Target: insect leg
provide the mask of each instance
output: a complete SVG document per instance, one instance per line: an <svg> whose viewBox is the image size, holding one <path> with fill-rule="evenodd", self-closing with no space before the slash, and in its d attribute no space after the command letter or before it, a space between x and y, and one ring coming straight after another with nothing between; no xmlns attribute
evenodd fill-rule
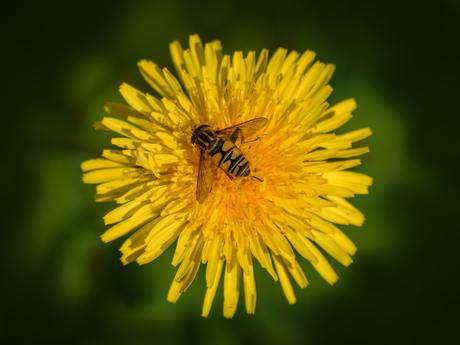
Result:
<svg viewBox="0 0 460 345"><path fill-rule="evenodd" d="M260 137L257 137L257 138L251 141L246 141L245 143L244 138L242 139L241 144L254 142L255 141L260 140Z"/></svg>

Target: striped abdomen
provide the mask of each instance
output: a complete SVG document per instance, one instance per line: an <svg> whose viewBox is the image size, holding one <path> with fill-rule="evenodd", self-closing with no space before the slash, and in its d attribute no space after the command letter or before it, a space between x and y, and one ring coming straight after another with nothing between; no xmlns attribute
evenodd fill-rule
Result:
<svg viewBox="0 0 460 345"><path fill-rule="evenodd" d="M213 143L209 145L210 150L207 151L211 158L213 164L224 170L231 179L239 179L248 176L250 172L249 162L247 160L241 152L231 141L227 141L218 137Z"/></svg>
<svg viewBox="0 0 460 345"><path fill-rule="evenodd" d="M212 163L218 167L224 170L231 179L239 179L248 176L250 173L249 163L238 148L230 141L217 137L213 130L207 125L201 125L194 130L191 140L192 144L197 146L201 152L206 152L211 159Z"/></svg>

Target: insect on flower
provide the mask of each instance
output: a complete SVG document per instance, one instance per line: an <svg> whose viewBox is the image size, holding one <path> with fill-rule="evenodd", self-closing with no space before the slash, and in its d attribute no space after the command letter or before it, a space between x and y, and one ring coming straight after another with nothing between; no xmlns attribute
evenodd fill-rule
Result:
<svg viewBox="0 0 460 345"><path fill-rule="evenodd" d="M219 130L213 130L210 126L205 124L195 127L191 139L192 145L196 145L200 151L200 158L197 185L196 194L198 202L203 203L211 191L215 174L212 164L222 169L231 180L237 180L248 176L251 172L249 162L238 147L235 144L239 137L241 137L241 144L245 143L244 139L253 135L261 129L268 123L268 119L264 118L257 118L234 126ZM257 176L251 176L253 177L261 181Z"/></svg>
<svg viewBox="0 0 460 345"><path fill-rule="evenodd" d="M303 289L309 284L299 261L306 260L331 285L339 279L326 254L346 266L350 265L357 248L344 232L334 224L362 226L365 216L347 200L359 194L367 194L373 179L364 174L347 170L361 164L360 156L368 152L368 147L354 144L372 135L369 127L341 133L340 127L350 119L357 105L354 99L348 99L331 106L326 102L333 88L328 84L335 69L334 65L315 61L315 53L307 50L303 53L280 48L270 55L268 51L225 54L220 41L203 44L197 35L191 35L187 50L177 41L171 43L170 49L177 75L151 61L141 60L138 65L141 73L157 94L144 93L127 84L121 84L120 91L127 104L106 102L105 111L120 118L105 117L93 126L98 130L111 131L117 134L110 142L118 147L102 151L103 158L94 158L82 163L83 182L97 184L95 198L99 202L116 202L117 206L103 218L106 225L111 225L101 237L104 242L114 241L129 234L121 248L121 261L125 265L135 261L141 265L154 261L171 246L175 247L171 263L178 268L167 296L168 301L176 303L196 279L206 286L202 315L208 316L219 285L223 286L223 316L232 318L243 294L247 313L254 313L260 287L256 286L257 262L275 281L279 282L288 302L292 305L296 300L290 276ZM205 270L205 280L197 275L200 268Z"/></svg>

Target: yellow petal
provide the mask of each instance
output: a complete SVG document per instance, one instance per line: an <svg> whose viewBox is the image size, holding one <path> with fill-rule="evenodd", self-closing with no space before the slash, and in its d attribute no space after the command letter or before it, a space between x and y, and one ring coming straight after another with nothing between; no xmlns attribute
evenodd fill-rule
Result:
<svg viewBox="0 0 460 345"><path fill-rule="evenodd" d="M316 55L315 53L309 50L305 51L297 62L297 69L296 74L300 76L300 75L304 75L309 69L312 65L315 57Z"/></svg>
<svg viewBox="0 0 460 345"><path fill-rule="evenodd" d="M83 175L83 182L91 184L96 184L114 180L125 179L133 179L139 177L142 169L130 168L113 168L101 169L88 172Z"/></svg>
<svg viewBox="0 0 460 345"><path fill-rule="evenodd" d="M201 72L201 67L205 65L205 61L202 42L197 34L193 35L190 35L189 40L189 45L191 53L191 57L193 62L196 74L201 79L203 79Z"/></svg>
<svg viewBox="0 0 460 345"><path fill-rule="evenodd" d="M92 127L96 130L99 131L111 131L110 129L103 124L102 123L101 121L96 121L98 122L93 123Z"/></svg>
<svg viewBox="0 0 460 345"><path fill-rule="evenodd" d="M258 238L249 238L249 241L252 254L256 257L262 267L266 269L270 274L273 278L273 280L278 281L278 277L273 267L272 261L266 245L265 243Z"/></svg>
<svg viewBox="0 0 460 345"><path fill-rule="evenodd" d="M305 243L305 242L309 241L308 239L294 231L287 231L286 235L290 242L294 247L304 258L313 263L317 263L319 261L313 253Z"/></svg>
<svg viewBox="0 0 460 345"><path fill-rule="evenodd" d="M212 286L207 288L204 300L202 314L203 317L207 317L209 314L218 286L219 281L220 281L222 270L224 265L224 261L223 260L219 260L214 280L215 282Z"/></svg>
<svg viewBox="0 0 460 345"><path fill-rule="evenodd" d="M155 132L159 129L149 120L140 118L132 117L128 117L127 119L132 123L143 129L148 132ZM143 139L145 138L140 138Z"/></svg>
<svg viewBox="0 0 460 345"><path fill-rule="evenodd" d="M328 83L332 76L335 70L335 66L332 64L320 64L322 68L321 67L320 72L316 80L314 85L311 90L310 90L306 96L312 98L326 88L327 83Z"/></svg>
<svg viewBox="0 0 460 345"><path fill-rule="evenodd" d="M111 141L112 144L118 146L122 148L129 149L135 149L141 145L142 143L142 141L128 138L112 138Z"/></svg>
<svg viewBox="0 0 460 345"><path fill-rule="evenodd" d="M176 273L175 280L179 281L183 279L194 265L194 260L196 255L199 255L201 258L201 250L204 246L204 241L202 241L201 233L199 236L193 239L179 268ZM199 252L196 251L200 248Z"/></svg>
<svg viewBox="0 0 460 345"><path fill-rule="evenodd" d="M349 223L358 226L362 226L365 219L363 214L356 208L350 203L342 197L334 196L330 196L327 198L339 205L335 208L331 208L332 211L346 219Z"/></svg>
<svg viewBox="0 0 460 345"><path fill-rule="evenodd" d="M180 235L177 242L174 256L172 261L172 265L176 266L183 260L189 249L192 243L192 239L201 228L203 226L196 227L194 223L190 223L185 226Z"/></svg>
<svg viewBox="0 0 460 345"><path fill-rule="evenodd" d="M350 113L357 108L356 100L352 99L347 99L329 108L323 115L325 117L329 117L346 113Z"/></svg>
<svg viewBox="0 0 460 345"><path fill-rule="evenodd" d="M125 265L133 261L144 252L144 248L146 247L145 239L148 235L151 230L159 220L161 218L157 218L150 222L145 225L140 229L133 234L130 238L128 238L120 249L122 253L121 261Z"/></svg>
<svg viewBox="0 0 460 345"><path fill-rule="evenodd" d="M167 298L168 302L176 303L181 294L185 292L191 284L196 276L200 265L199 255L203 245L201 240L199 245L196 249L193 254L192 261L188 262L189 268L186 275L179 279L174 279L168 294Z"/></svg>
<svg viewBox="0 0 460 345"><path fill-rule="evenodd" d="M254 274L252 257L250 251L246 251L246 255L248 264L248 270L244 272L243 276L244 288L245 300L246 312L253 315L255 311L257 295L256 290Z"/></svg>
<svg viewBox="0 0 460 345"><path fill-rule="evenodd" d="M287 269L285 265L281 256L279 256L272 254L273 260L274 260L279 279L284 293L290 305L296 303L296 299L293 288L288 276Z"/></svg>
<svg viewBox="0 0 460 345"><path fill-rule="evenodd" d="M130 217L143 205L141 202L132 201L116 208L103 217L105 224L111 224L119 222Z"/></svg>
<svg viewBox="0 0 460 345"><path fill-rule="evenodd" d="M308 243L309 248L315 255L317 257L319 261L317 264L313 264L313 266L317 271L328 283L332 285L338 280L338 276L324 256L316 247L313 243Z"/></svg>
<svg viewBox="0 0 460 345"><path fill-rule="evenodd" d="M183 49L179 41L176 40L170 44L170 53L174 64L176 69L177 74L181 77L181 71L185 69L185 63L183 55Z"/></svg>
<svg viewBox="0 0 460 345"><path fill-rule="evenodd" d="M369 127L365 128L364 128L349 132L345 134L339 135L337 137L338 140L348 140L352 142L356 142L362 140L366 138L372 134L372 132Z"/></svg>
<svg viewBox="0 0 460 345"><path fill-rule="evenodd" d="M324 117L316 124L314 132L317 133L327 133L340 127L353 117L351 113L344 113L330 118Z"/></svg>
<svg viewBox="0 0 460 345"><path fill-rule="evenodd" d="M306 211L305 217L307 218L307 222L314 228L322 232L327 233L333 234L337 231L337 227L332 224L328 221L326 221L320 218L312 213L307 213Z"/></svg>
<svg viewBox="0 0 460 345"><path fill-rule="evenodd" d="M162 71L154 62L145 60L141 60L138 64L139 69L145 80L160 94L165 97L169 98L174 93L170 86L166 80Z"/></svg>
<svg viewBox="0 0 460 345"><path fill-rule="evenodd" d="M240 289L241 269L237 262L235 257L229 264L228 260L225 268L224 285L224 304L223 313L224 317L228 318L232 318L235 314L238 302Z"/></svg>
<svg viewBox="0 0 460 345"><path fill-rule="evenodd" d="M323 174L323 177L328 180L328 184L332 185L346 188L352 191L357 194L368 194L368 186L372 185L372 178L366 175L359 173L347 171L337 171Z"/></svg>
<svg viewBox="0 0 460 345"><path fill-rule="evenodd" d="M286 58L283 64L282 71L280 72L284 75L285 75L288 69L295 64L296 61L300 55L299 53L295 51L291 51Z"/></svg>
<svg viewBox="0 0 460 345"><path fill-rule="evenodd" d="M254 82L258 81L259 77L263 74L266 68L268 61L268 50L264 48L259 56L259 58L256 65L254 77Z"/></svg>
<svg viewBox="0 0 460 345"><path fill-rule="evenodd" d="M119 197L126 193L130 189L138 185L148 181L151 179L133 178L127 178L125 179L121 179L115 180L100 184L96 188L98 194L105 194L113 192L118 192L115 194L122 193L116 197Z"/></svg>
<svg viewBox="0 0 460 345"><path fill-rule="evenodd" d="M345 150L341 150L337 153L336 157L339 158L348 158L358 156L366 153L369 152L369 147L362 147L358 148L351 149Z"/></svg>
<svg viewBox="0 0 460 345"><path fill-rule="evenodd" d="M125 152L118 150L103 150L102 156L109 159L117 162L126 164L135 165L136 163L136 159L128 156L123 153ZM130 177L134 177L136 176L132 176Z"/></svg>
<svg viewBox="0 0 460 345"><path fill-rule="evenodd" d="M127 101L130 106L139 112L145 114L143 115L148 115L154 110L148 101L145 94L139 91L133 87L125 83L120 86L120 92L125 100Z"/></svg>
<svg viewBox="0 0 460 345"><path fill-rule="evenodd" d="M283 257L282 258L284 263L288 269L291 275L299 286L301 288L306 288L308 284L308 281L302 269L298 263L297 261L290 262Z"/></svg>
<svg viewBox="0 0 460 345"><path fill-rule="evenodd" d="M326 237L331 239L341 248L347 253L351 255L355 254L357 250L357 248L353 242L342 232L342 231L338 230L333 234L327 234Z"/></svg>
<svg viewBox="0 0 460 345"><path fill-rule="evenodd" d="M111 160L98 158L99 159L93 159L86 161L81 164L81 168L83 172L88 171L107 168L130 168L133 166L125 164L124 164L117 162L115 162Z"/></svg>
<svg viewBox="0 0 460 345"><path fill-rule="evenodd" d="M344 225L349 225L350 223L347 216L341 212L337 212L336 208L334 207L329 207L322 209L320 212L316 212L316 214L325 220L329 222Z"/></svg>
<svg viewBox="0 0 460 345"><path fill-rule="evenodd" d="M222 235L218 234L211 242L209 251L208 262L206 272L206 284L207 288L211 288L215 282L216 277L221 255L222 241Z"/></svg>
<svg viewBox="0 0 460 345"><path fill-rule="evenodd" d="M317 191L320 196L328 196L330 195L334 196L347 197L345 198L353 197L355 194L350 190L346 188L327 184L321 184L323 185L315 186L315 190Z"/></svg>
<svg viewBox="0 0 460 345"><path fill-rule="evenodd" d="M133 118L137 118L146 119L145 114L142 113L137 111L131 107L124 104L119 103L115 102L106 102L104 105L104 110L109 113L117 115L124 118L124 119Z"/></svg>
<svg viewBox="0 0 460 345"><path fill-rule="evenodd" d="M333 235L325 234L317 231L313 231L315 235L315 242L323 248L326 252L343 265L346 266L353 262L349 254L336 243L333 239Z"/></svg>
<svg viewBox="0 0 460 345"><path fill-rule="evenodd" d="M131 132L131 130L135 130L138 129L138 128L126 122L112 118L103 117L102 124L113 131L123 135L130 138L137 139Z"/></svg>
<svg viewBox="0 0 460 345"><path fill-rule="evenodd" d="M125 220L113 226L108 230L101 236L103 242L109 242L122 236L128 233L138 227L152 220L158 216L158 214L152 212L144 217L139 218L135 221L131 221L131 218Z"/></svg>

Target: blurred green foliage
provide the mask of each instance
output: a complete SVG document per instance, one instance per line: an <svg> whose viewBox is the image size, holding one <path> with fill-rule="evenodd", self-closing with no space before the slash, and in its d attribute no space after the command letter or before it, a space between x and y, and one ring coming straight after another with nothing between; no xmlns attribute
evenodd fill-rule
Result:
<svg viewBox="0 0 460 345"><path fill-rule="evenodd" d="M460 205L455 192L458 171L450 166L459 123L456 104L458 71L452 71L458 56L449 52L458 40L460 16L458 2L375 2L361 1L333 2L285 0L281 2L235 0L231 2L171 0L167 1L129 1L88 1L16 3L5 9L3 22L5 87L3 110L8 153L3 163L5 215L0 248L5 257L0 310L0 342L7 345L38 342L76 344L201 344L276 343L303 344L328 344L333 342L362 344L453 343L458 322L451 312L451 300L457 289L453 280L459 236L455 213ZM311 284L304 290L295 287L298 303L289 307L280 287L262 268L256 267L258 301L255 315L246 315L242 294L237 313L232 321L222 318L222 283L208 319L199 317L205 290L203 267L187 293L173 306L165 300L176 269L170 265L173 248L152 263L139 268L135 263L124 267L118 260L122 239L104 245L98 237L105 231L102 218L115 205L93 203L94 186L83 185L79 165L83 160L98 157L103 149L110 147L111 134L92 130L91 124L105 116L103 105L106 100L123 101L117 87L124 81L146 92L153 92L137 71L136 63L144 57L174 71L167 44L178 38L185 47L192 33L198 33L204 43L219 38L226 52L269 49L272 54L279 46L300 51L315 50L319 60L337 65L330 104L353 96L359 104L352 120L338 132L370 126L374 135L362 143L371 147L358 170L375 178L369 195L355 197L352 201L368 218L363 228L349 226L343 229L358 246L355 263L346 269L330 259L340 278L332 288L305 262L301 263Z"/></svg>

